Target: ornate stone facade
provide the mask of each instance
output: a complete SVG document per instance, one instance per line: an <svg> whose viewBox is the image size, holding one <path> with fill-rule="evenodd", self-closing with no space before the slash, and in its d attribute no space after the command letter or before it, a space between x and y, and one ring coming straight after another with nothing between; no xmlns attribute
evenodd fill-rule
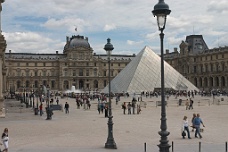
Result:
<svg viewBox="0 0 228 152"><path fill-rule="evenodd" d="M189 80L197 87L201 90L207 91L216 90L224 91L228 92L228 46L218 48L210 49L209 50L204 40L202 35L191 35L186 37L186 40L181 42L180 46L180 52L177 51L177 48L174 49L174 52L170 53L167 49L165 56L165 60L171 65L179 72Z"/></svg>
<svg viewBox="0 0 228 152"><path fill-rule="evenodd" d="M106 54L99 54L93 53L93 49L91 48L87 38L77 35L78 36L67 37L65 46L62 55L57 50L55 54L44 54L22 53L12 53L10 50L9 53L5 53L5 57L7 69L5 91L10 92L20 92L24 91L29 92L37 90L41 85L49 86L50 89L53 90L63 91L71 89L74 85L76 89L80 89L86 91L94 91L103 89L108 83L108 62ZM136 55L111 55L111 79L115 77Z"/></svg>

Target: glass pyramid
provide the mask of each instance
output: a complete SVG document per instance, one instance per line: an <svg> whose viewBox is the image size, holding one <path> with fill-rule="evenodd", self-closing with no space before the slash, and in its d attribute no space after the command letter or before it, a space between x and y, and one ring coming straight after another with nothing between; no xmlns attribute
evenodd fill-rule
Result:
<svg viewBox="0 0 228 152"><path fill-rule="evenodd" d="M161 61L160 56L159 56L148 47L146 45L139 53L117 76L111 81L111 92L114 93L120 93L127 92L131 94L136 93L140 93L143 91L154 91L154 89L160 89L161 87ZM189 81L171 66L169 64L164 61L165 89L180 90L194 90L198 91L198 88L197 88ZM100 92L104 93L108 93L108 86L107 86Z"/></svg>

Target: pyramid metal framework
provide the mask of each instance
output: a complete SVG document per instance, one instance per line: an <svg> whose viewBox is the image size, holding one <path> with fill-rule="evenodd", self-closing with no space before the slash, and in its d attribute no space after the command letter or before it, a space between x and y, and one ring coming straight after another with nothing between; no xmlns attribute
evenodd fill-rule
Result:
<svg viewBox="0 0 228 152"><path fill-rule="evenodd" d="M159 56L148 47L146 45L139 53L117 76L111 81L111 92L114 93L121 93L125 92L132 93L140 93L143 91L154 91L154 89L160 89L161 87L161 60L160 56ZM198 91L198 88L197 88L189 81L171 66L166 62L164 60L165 89L182 90L194 90ZM107 86L100 92L104 93L108 93L108 86Z"/></svg>

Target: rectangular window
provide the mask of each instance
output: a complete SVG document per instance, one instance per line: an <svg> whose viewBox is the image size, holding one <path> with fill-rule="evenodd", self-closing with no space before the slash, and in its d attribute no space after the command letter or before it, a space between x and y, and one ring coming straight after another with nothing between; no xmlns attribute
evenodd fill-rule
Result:
<svg viewBox="0 0 228 152"><path fill-rule="evenodd" d="M83 69L79 69L79 76L83 76Z"/></svg>
<svg viewBox="0 0 228 152"><path fill-rule="evenodd" d="M73 76L76 76L76 70L73 70Z"/></svg>
<svg viewBox="0 0 228 152"><path fill-rule="evenodd" d="M194 66L194 73L197 73L197 66Z"/></svg>
<svg viewBox="0 0 228 152"><path fill-rule="evenodd" d="M106 72L105 70L103 75L106 76L107 76L106 73Z"/></svg>

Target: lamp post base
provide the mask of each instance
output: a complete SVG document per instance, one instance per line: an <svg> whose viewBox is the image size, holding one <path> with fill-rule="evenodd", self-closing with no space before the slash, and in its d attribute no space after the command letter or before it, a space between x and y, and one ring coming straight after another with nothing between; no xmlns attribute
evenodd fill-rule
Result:
<svg viewBox="0 0 228 152"><path fill-rule="evenodd" d="M105 144L105 148L110 149L117 149L116 142L115 144L114 140L108 140Z"/></svg>

